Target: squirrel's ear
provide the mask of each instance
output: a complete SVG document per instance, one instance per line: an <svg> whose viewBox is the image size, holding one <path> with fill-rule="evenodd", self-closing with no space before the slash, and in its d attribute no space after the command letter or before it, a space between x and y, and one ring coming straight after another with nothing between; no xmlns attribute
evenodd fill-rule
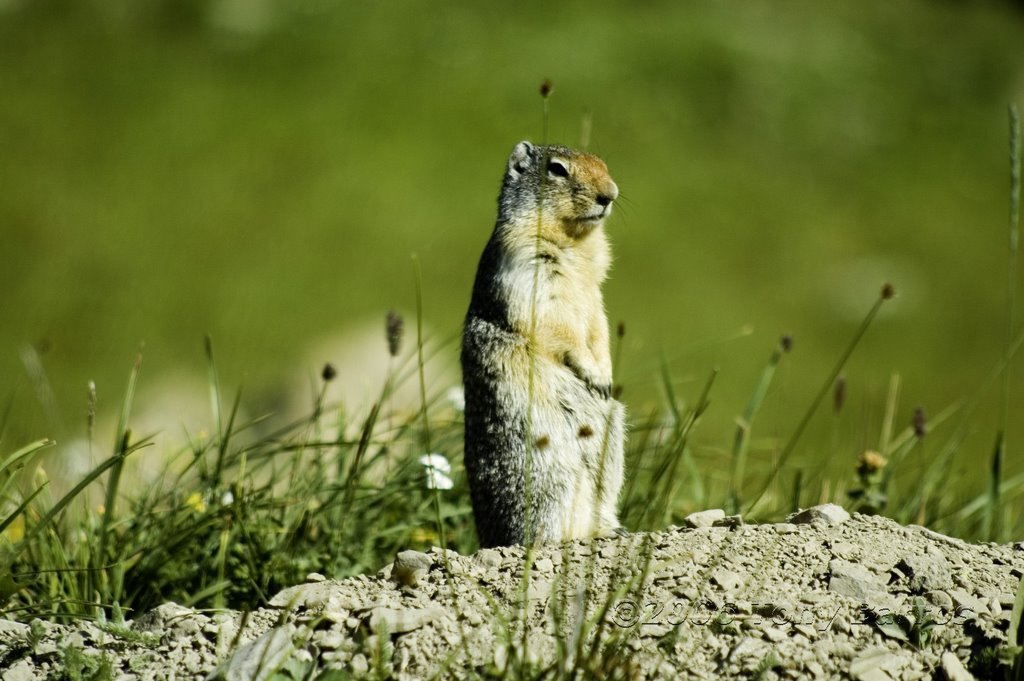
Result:
<svg viewBox="0 0 1024 681"><path fill-rule="evenodd" d="M526 171L530 165L535 148L531 142L525 140L518 143L510 154L508 165L509 171L515 175L519 175Z"/></svg>

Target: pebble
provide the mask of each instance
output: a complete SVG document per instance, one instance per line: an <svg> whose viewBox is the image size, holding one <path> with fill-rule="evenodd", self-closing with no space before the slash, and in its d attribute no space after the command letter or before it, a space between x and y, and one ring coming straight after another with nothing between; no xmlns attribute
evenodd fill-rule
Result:
<svg viewBox="0 0 1024 681"><path fill-rule="evenodd" d="M331 582L309 582L284 589L270 599L269 603L271 607L295 610L296 609L318 609L327 606L330 600L332 606L337 607L336 601L339 596L336 588Z"/></svg>
<svg viewBox="0 0 1024 681"><path fill-rule="evenodd" d="M365 676L369 670L369 663L365 655L360 652L352 657L350 663L350 669L353 675L357 678Z"/></svg>
<svg viewBox="0 0 1024 681"><path fill-rule="evenodd" d="M892 678L881 669L883 668L891 668L899 666L899 658L888 650L884 648L872 648L858 655L850 664L849 672L852 677L865 681L879 681Z"/></svg>
<svg viewBox="0 0 1024 681"><path fill-rule="evenodd" d="M838 524L848 521L851 517L849 513L839 505L828 503L809 508L790 515L786 520L791 523L796 524L800 524L823 523L831 525Z"/></svg>
<svg viewBox="0 0 1024 681"><path fill-rule="evenodd" d="M32 629L28 625L10 620L0 619L0 640L6 641L12 638L20 638L27 637L30 633Z"/></svg>
<svg viewBox="0 0 1024 681"><path fill-rule="evenodd" d="M944 652L941 657L941 668L945 675L945 678L949 681L973 681L974 677L967 670L959 658L953 652Z"/></svg>
<svg viewBox="0 0 1024 681"><path fill-rule="evenodd" d="M737 515L726 516L714 521L712 525L714 527L722 527L731 529L735 529L744 525L742 518L742 516L737 514Z"/></svg>
<svg viewBox="0 0 1024 681"><path fill-rule="evenodd" d="M716 568L711 575L711 581L720 586L726 591L733 591L738 589L743 586L744 582L743 578L734 572L721 568Z"/></svg>
<svg viewBox="0 0 1024 681"><path fill-rule="evenodd" d="M503 563L504 559L498 549L488 548L479 550L474 556L472 560L477 563L489 568L497 568Z"/></svg>
<svg viewBox="0 0 1024 681"><path fill-rule="evenodd" d="M552 584L550 580L534 578L530 580L527 592L527 596L529 600L546 600L550 594L552 588Z"/></svg>
<svg viewBox="0 0 1024 681"><path fill-rule="evenodd" d="M428 555L419 551L405 550L397 553L391 569L390 578L404 586L413 587L425 576L434 564L433 559Z"/></svg>
<svg viewBox="0 0 1024 681"><path fill-rule="evenodd" d="M939 609L946 611L951 611L954 606L952 598L945 591L939 590L926 592L924 595L925 599L932 605Z"/></svg>
<svg viewBox="0 0 1024 681"><path fill-rule="evenodd" d="M941 555L935 555L930 552L907 555L896 564L896 569L908 577L909 585L912 592L917 593L922 593L934 590L949 589L952 585L952 574L948 561Z"/></svg>
<svg viewBox="0 0 1024 681"><path fill-rule="evenodd" d="M861 565L833 558L829 563L829 579L828 590L860 601L865 602L881 593L885 593L885 587L875 575Z"/></svg>
<svg viewBox="0 0 1024 681"><path fill-rule="evenodd" d="M2 677L3 681L33 681L37 678L32 666L28 660L20 660L4 672Z"/></svg>
<svg viewBox="0 0 1024 681"><path fill-rule="evenodd" d="M718 521L724 520L726 515L723 509L711 509L690 514L683 520L686 526L693 529L711 528Z"/></svg>
<svg viewBox="0 0 1024 681"><path fill-rule="evenodd" d="M291 623L270 630L255 640L237 649L221 667L225 681L250 681L254 679L262 679L267 677L265 670L279 668L295 651L293 637L298 629ZM185 654L185 666L190 669L198 665L200 661L187 659L196 651L190 651Z"/></svg>
<svg viewBox="0 0 1024 681"><path fill-rule="evenodd" d="M961 589L954 589L949 591L949 595L958 608L964 609L964 612L958 613L961 617L970 618L974 616L989 612L989 608L988 603L981 599L977 598Z"/></svg>
<svg viewBox="0 0 1024 681"><path fill-rule="evenodd" d="M379 606L370 610L368 621L369 627L372 632L377 633L385 630L391 635L399 634L415 630L436 620L446 612L439 606L432 606L427 608L401 609Z"/></svg>

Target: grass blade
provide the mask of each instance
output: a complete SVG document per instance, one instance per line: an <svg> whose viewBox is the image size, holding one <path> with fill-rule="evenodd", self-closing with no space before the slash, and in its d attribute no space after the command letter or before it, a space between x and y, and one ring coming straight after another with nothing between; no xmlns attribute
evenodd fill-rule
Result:
<svg viewBox="0 0 1024 681"><path fill-rule="evenodd" d="M885 284L874 304L862 322L851 341L837 362L829 376L823 384L780 454L776 463L758 494L748 506L744 515L750 515L778 476L817 409L834 384L841 371L885 302L894 296L894 288L889 284Z"/></svg>
<svg viewBox="0 0 1024 681"><path fill-rule="evenodd" d="M751 431L754 420L766 395L782 356L791 348L791 339L785 335L777 344L767 364L763 370L759 380L742 416L737 419L737 426L735 434L732 455L733 464L730 477L729 512L736 513L740 505L740 495Z"/></svg>

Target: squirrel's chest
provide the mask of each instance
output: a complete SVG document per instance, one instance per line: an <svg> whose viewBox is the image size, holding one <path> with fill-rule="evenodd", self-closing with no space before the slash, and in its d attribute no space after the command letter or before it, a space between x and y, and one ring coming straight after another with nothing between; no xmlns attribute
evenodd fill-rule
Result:
<svg viewBox="0 0 1024 681"><path fill-rule="evenodd" d="M605 253L547 248L513 255L504 262L502 279L510 286L509 295L514 297L531 296L535 293L540 297L576 296L588 292L599 292L609 266L609 259Z"/></svg>

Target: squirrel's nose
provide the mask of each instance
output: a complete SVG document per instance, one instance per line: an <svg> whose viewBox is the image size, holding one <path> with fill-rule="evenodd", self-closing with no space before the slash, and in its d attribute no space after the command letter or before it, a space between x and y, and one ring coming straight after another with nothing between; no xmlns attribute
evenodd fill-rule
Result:
<svg viewBox="0 0 1024 681"><path fill-rule="evenodd" d="M609 182L608 185L601 189L596 197L596 203L602 207L606 207L612 203L618 196L618 190L617 185L613 182Z"/></svg>

